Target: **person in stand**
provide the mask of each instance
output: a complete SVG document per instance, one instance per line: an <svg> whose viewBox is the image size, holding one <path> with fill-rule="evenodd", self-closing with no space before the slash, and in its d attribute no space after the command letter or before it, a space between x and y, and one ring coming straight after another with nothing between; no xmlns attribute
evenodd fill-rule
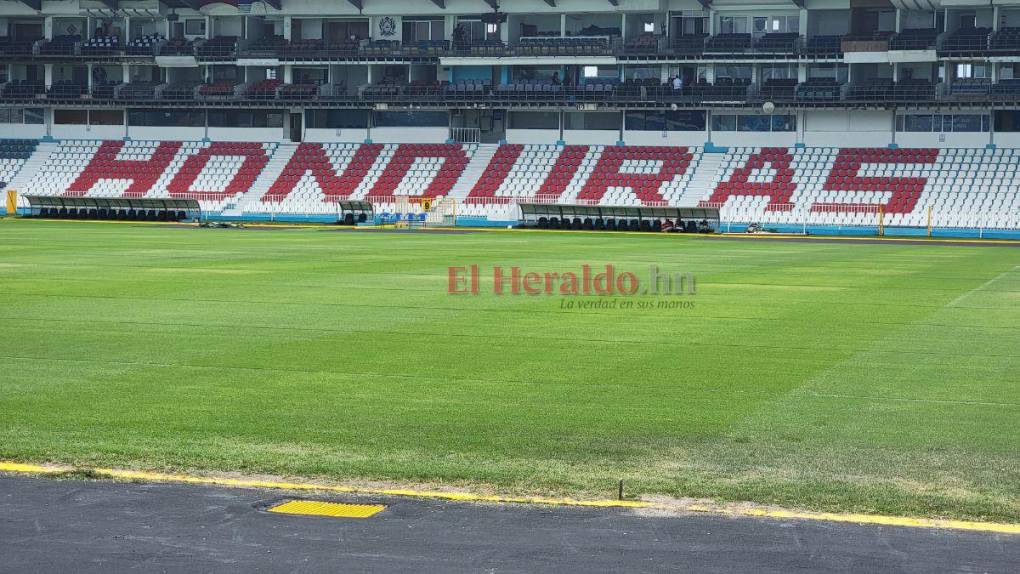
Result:
<svg viewBox="0 0 1020 574"><path fill-rule="evenodd" d="M455 48L460 50L466 48L468 43L467 40L467 32L466 28L464 24L460 24L455 28L453 36L454 44Z"/></svg>
<svg viewBox="0 0 1020 574"><path fill-rule="evenodd" d="M682 76L678 75L672 79L672 86L674 93L678 93L682 92L683 88L683 81Z"/></svg>
<svg viewBox="0 0 1020 574"><path fill-rule="evenodd" d="M562 84L561 80L560 75L558 71L556 71L553 75L551 80L552 84L558 86Z"/></svg>

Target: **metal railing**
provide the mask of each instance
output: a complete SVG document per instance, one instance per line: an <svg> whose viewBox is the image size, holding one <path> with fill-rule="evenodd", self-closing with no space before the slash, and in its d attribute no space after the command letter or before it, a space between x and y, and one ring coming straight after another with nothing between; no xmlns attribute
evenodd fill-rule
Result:
<svg viewBox="0 0 1020 574"><path fill-rule="evenodd" d="M839 58L845 52L875 52L891 50L937 50L944 55L997 55L1020 54L1020 30L1007 28L998 32L981 29L938 34L933 30L893 34L802 37L791 34L691 36L668 37L641 35L626 39L617 36L521 38L508 45L499 41L469 42L442 41L411 43L393 41L325 43L320 40L229 40L222 37L192 41L162 41L152 46L132 46L130 42L111 45L92 45L89 40L56 38L52 40L0 42L0 58L33 56L47 59L104 60L127 57L188 56L211 62L226 62L249 58L279 59L286 61L418 60L445 57L503 57L612 56L627 58L664 57L686 59L799 59L803 58L826 59Z"/></svg>
<svg viewBox="0 0 1020 574"><path fill-rule="evenodd" d="M852 84L815 83L755 85L733 84L693 84L678 90L663 84L649 85L642 83L596 84L574 87L560 85L524 83L492 86L486 84L430 86L402 85L370 85L352 91L342 86L311 84L283 84L261 90L250 85L162 84L137 83L117 84L106 81L92 86L61 83L50 85L20 81L0 82L0 102L16 103L48 101L56 103L124 101L198 103L213 98L219 102L277 104L319 102L325 104L370 105L374 104L451 106L462 105L575 107L580 105L657 107L675 105L687 108L715 105L756 107L766 102L787 106L892 105L923 105L941 102L966 105L1011 104L1020 102L1020 85L1019 81L973 82L934 85L926 83L874 83Z"/></svg>
<svg viewBox="0 0 1020 574"><path fill-rule="evenodd" d="M481 142L481 128L461 127L453 127L451 130L451 139L457 143L468 144L476 144Z"/></svg>

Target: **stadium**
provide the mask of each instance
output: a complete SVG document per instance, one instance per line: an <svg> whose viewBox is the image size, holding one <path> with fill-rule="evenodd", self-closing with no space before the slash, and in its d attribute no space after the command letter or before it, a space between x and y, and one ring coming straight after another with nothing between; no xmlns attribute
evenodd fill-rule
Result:
<svg viewBox="0 0 1020 574"><path fill-rule="evenodd" d="M1015 571L1020 552L1020 0L0 0L0 318L0 571L293 571L299 554L307 571L330 571Z"/></svg>

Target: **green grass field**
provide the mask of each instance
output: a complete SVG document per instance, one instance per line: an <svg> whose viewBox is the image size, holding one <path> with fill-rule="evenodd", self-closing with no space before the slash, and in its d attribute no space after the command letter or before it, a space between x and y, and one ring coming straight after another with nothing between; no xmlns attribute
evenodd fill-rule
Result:
<svg viewBox="0 0 1020 574"><path fill-rule="evenodd" d="M498 232L454 235L288 230L207 230L135 225L33 222L0 220L0 459L130 467L456 485L503 492L611 497L620 478L631 495L659 494L771 503L807 508L1020 521L1020 249L1006 247L729 240L662 236ZM699 281L694 309L568 310L562 297L451 296L446 293L448 265L521 266L537 271L576 270L584 263L613 265L645 277L649 266L694 273Z"/></svg>

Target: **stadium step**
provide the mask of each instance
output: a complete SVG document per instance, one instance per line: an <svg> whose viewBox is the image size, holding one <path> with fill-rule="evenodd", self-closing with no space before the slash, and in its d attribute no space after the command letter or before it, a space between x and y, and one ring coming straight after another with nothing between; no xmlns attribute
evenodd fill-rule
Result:
<svg viewBox="0 0 1020 574"><path fill-rule="evenodd" d="M700 201L708 198L714 190L714 184L716 176L727 154L715 153L703 153L700 162L696 168L695 175L676 202L679 207L696 207Z"/></svg>
<svg viewBox="0 0 1020 574"><path fill-rule="evenodd" d="M463 199L467 196L477 183L484 173L498 150L499 146L495 144L480 144L465 169L462 175L451 190L449 196L453 198Z"/></svg>
<svg viewBox="0 0 1020 574"><path fill-rule="evenodd" d="M10 189L23 193L27 191L31 182L35 179L38 174L40 169L46 164L52 154L59 148L59 144L55 142L40 142L37 146L35 151L25 163L16 177L12 179L4 189Z"/></svg>
<svg viewBox="0 0 1020 574"><path fill-rule="evenodd" d="M278 146L275 152L266 165L262 172L253 184L250 190L244 195L233 209L224 211L224 215L239 215L250 210L258 204L281 174L294 155L298 148L298 144L285 143Z"/></svg>

